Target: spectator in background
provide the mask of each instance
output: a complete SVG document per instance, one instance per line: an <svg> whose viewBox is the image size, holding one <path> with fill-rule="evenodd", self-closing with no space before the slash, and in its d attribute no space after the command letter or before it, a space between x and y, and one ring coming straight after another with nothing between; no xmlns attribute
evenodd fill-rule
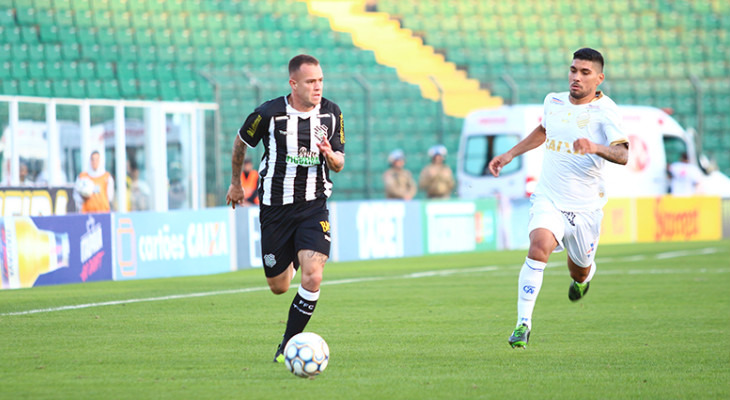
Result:
<svg viewBox="0 0 730 400"><path fill-rule="evenodd" d="M89 168L79 174L75 187L74 196L78 203L82 204L80 209L82 213L102 213L111 211L111 203L114 197L114 180L111 174L107 172L102 164L99 151L94 150L91 154Z"/></svg>
<svg viewBox="0 0 730 400"><path fill-rule="evenodd" d="M259 205L258 190L258 183L259 175L257 171L253 168L253 164L251 158L246 158L243 164L243 168L240 176L241 180L241 185L244 192L243 206Z"/></svg>
<svg viewBox="0 0 730 400"><path fill-rule="evenodd" d="M180 162L176 161L170 163L168 174L169 183L168 196L168 209L186 209L189 207L188 202L187 189L186 191L184 171Z"/></svg>
<svg viewBox="0 0 730 400"><path fill-rule="evenodd" d="M680 160L669 165L668 172L670 179L670 194L676 196L691 196L695 194L698 186L703 175L700 169L695 165L689 162L687 153L683 153L680 158Z"/></svg>
<svg viewBox="0 0 730 400"><path fill-rule="evenodd" d="M131 158L127 160L128 172L128 209L131 211L142 211L150 209L150 199L151 189L147 183L139 179L140 173L139 169L135 160Z"/></svg>
<svg viewBox="0 0 730 400"><path fill-rule="evenodd" d="M445 199L449 198L455 185L453 174L449 166L444 163L447 150L445 146L441 145L435 145L428 150L428 154L431 159L431 163L424 167L421 172L419 178L419 188L426 191L427 198L438 199Z"/></svg>
<svg viewBox="0 0 730 400"><path fill-rule="evenodd" d="M389 155L388 160L391 167L383 173L383 179L385 186L386 197L390 199L394 199L411 200L415 195L417 190L415 181L410 171L405 169L405 161L404 152L400 149L395 149Z"/></svg>

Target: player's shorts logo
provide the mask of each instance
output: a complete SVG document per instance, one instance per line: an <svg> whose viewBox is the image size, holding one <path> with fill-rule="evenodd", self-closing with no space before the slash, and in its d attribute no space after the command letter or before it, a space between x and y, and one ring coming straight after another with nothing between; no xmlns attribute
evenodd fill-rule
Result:
<svg viewBox="0 0 730 400"><path fill-rule="evenodd" d="M321 221L319 222L324 232L326 233L330 231L330 223L327 221Z"/></svg>
<svg viewBox="0 0 730 400"><path fill-rule="evenodd" d="M276 264L275 254L267 254L263 257L264 261L264 264L268 267L270 268L275 266Z"/></svg>

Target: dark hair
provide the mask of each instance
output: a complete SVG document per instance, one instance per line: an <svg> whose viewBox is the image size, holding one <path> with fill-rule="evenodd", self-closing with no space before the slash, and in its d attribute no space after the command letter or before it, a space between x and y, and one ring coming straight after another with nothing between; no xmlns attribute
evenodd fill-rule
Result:
<svg viewBox="0 0 730 400"><path fill-rule="evenodd" d="M90 157L94 155L95 154L100 155L100 152L97 150L93 150L90 155Z"/></svg>
<svg viewBox="0 0 730 400"><path fill-rule="evenodd" d="M592 61L597 63L601 65L601 70L603 70L604 64L604 59L601 53L591 48L582 48L573 53L573 59L576 59L588 61Z"/></svg>
<svg viewBox="0 0 730 400"><path fill-rule="evenodd" d="M294 73L300 69L301 65L306 64L319 65L319 61L315 57L308 55L304 54L300 54L292 58L289 62L288 68L290 75Z"/></svg>

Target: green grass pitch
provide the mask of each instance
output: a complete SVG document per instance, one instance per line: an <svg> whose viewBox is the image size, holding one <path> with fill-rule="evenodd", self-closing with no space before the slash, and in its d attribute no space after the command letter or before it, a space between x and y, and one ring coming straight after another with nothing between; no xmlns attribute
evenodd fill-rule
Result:
<svg viewBox="0 0 730 400"><path fill-rule="evenodd" d="M517 276L526 251L475 253L375 261L327 264L321 298L307 330L323 335L332 350L328 370L312 381L292 376L285 367L271 362L295 288L281 297L269 293L261 270L249 270L212 276L57 286L0 292L1 399L449 399L506 398L597 399L730 399L730 241L620 245L602 245L598 251L598 270L587 298L573 304L567 298L569 279L564 252L552 255L535 311L531 341L526 350L512 349L506 341L516 321Z"/></svg>

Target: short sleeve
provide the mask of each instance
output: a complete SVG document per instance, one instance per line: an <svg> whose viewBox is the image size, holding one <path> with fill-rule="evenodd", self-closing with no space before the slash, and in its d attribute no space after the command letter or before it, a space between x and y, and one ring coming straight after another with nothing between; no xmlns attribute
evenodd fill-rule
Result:
<svg viewBox="0 0 730 400"><path fill-rule="evenodd" d="M546 115L548 114L548 110L549 100L553 95L553 93L548 93L548 94L545 98L543 104L543 114L540 123L543 128L547 128L546 123Z"/></svg>
<svg viewBox="0 0 730 400"><path fill-rule="evenodd" d="M238 134L242 141L251 147L255 147L268 130L269 118L265 118L259 107L254 112L249 115L243 125L239 130Z"/></svg>
<svg viewBox="0 0 730 400"><path fill-rule="evenodd" d="M624 132L622 126L622 118L617 106L615 104L611 104L611 106L605 108L603 122L603 130L606 137L606 143L608 146L621 143L628 143L628 138Z"/></svg>
<svg viewBox="0 0 730 400"><path fill-rule="evenodd" d="M334 108L333 112L335 116L335 128L334 132L335 134L331 137L330 142L333 151L338 151L344 154L345 152L344 148L345 146L345 139L344 120L342 112L338 106L334 104Z"/></svg>

